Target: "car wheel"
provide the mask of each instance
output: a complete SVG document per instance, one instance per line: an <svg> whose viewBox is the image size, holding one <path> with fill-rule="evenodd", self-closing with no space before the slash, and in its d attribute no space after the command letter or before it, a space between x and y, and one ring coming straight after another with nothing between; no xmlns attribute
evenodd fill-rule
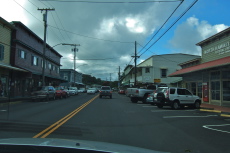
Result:
<svg viewBox="0 0 230 153"><path fill-rule="evenodd" d="M180 106L178 101L174 101L172 104L171 108L176 110L177 109L181 108L180 107Z"/></svg>
<svg viewBox="0 0 230 153"><path fill-rule="evenodd" d="M200 107L200 103L197 99L194 104L194 108L197 109L201 108Z"/></svg>
<svg viewBox="0 0 230 153"><path fill-rule="evenodd" d="M161 104L157 104L158 109L159 108L163 108L163 105Z"/></svg>
<svg viewBox="0 0 230 153"><path fill-rule="evenodd" d="M137 103L138 101L138 99L133 97L131 97L131 101L134 103Z"/></svg>

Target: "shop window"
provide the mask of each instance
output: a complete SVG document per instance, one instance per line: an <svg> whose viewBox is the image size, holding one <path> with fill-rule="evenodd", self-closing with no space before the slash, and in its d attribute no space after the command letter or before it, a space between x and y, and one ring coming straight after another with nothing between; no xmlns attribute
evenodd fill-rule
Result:
<svg viewBox="0 0 230 153"><path fill-rule="evenodd" d="M212 82L211 83L211 94L212 100L220 100L220 82L218 81L214 81Z"/></svg>
<svg viewBox="0 0 230 153"><path fill-rule="evenodd" d="M196 84L197 83L193 82L191 84L191 90L194 95L196 95Z"/></svg>
<svg viewBox="0 0 230 153"><path fill-rule="evenodd" d="M198 90L197 97L198 95L201 99L202 95L202 83L200 82L197 83Z"/></svg>
<svg viewBox="0 0 230 153"><path fill-rule="evenodd" d="M25 51L21 50L18 50L19 57L23 59L26 59L26 55L27 55Z"/></svg>
<svg viewBox="0 0 230 153"><path fill-rule="evenodd" d="M230 79L230 71L223 71L222 74L222 78L225 79Z"/></svg>
<svg viewBox="0 0 230 153"><path fill-rule="evenodd" d="M220 78L220 71L216 71L218 72L211 72L211 80L219 80Z"/></svg>
<svg viewBox="0 0 230 153"><path fill-rule="evenodd" d="M161 69L161 77L163 78L167 77L167 69Z"/></svg>
<svg viewBox="0 0 230 153"><path fill-rule="evenodd" d="M0 44L0 60L3 60L4 58L4 46Z"/></svg>
<svg viewBox="0 0 230 153"><path fill-rule="evenodd" d="M226 101L230 101L230 81L223 81L223 100Z"/></svg>

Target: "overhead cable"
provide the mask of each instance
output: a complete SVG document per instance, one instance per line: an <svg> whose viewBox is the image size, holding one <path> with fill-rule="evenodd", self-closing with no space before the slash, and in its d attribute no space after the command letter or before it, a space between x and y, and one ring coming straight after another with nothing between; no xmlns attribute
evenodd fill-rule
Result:
<svg viewBox="0 0 230 153"><path fill-rule="evenodd" d="M189 11L187 10L190 10L195 4L198 0L195 0L185 11L181 14L179 18L175 21L174 22L160 37L146 49L140 56L141 56L147 51L155 44L170 30L184 15L185 14Z"/></svg>
<svg viewBox="0 0 230 153"><path fill-rule="evenodd" d="M145 45L139 52L138 54L150 43L153 39L160 31L172 16L181 5L183 2L182 0L181 2L174 10L171 14L166 20L164 23L152 37Z"/></svg>

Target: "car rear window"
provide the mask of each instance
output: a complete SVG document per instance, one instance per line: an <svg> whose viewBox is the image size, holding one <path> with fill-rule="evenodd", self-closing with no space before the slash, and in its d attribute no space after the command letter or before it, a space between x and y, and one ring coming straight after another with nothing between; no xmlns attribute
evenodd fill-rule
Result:
<svg viewBox="0 0 230 153"><path fill-rule="evenodd" d="M100 89L105 90L110 90L110 87L103 87Z"/></svg>

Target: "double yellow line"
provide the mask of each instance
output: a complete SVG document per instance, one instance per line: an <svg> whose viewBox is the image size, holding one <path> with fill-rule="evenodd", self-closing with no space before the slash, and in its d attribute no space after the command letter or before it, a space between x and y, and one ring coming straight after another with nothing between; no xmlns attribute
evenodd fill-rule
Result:
<svg viewBox="0 0 230 153"><path fill-rule="evenodd" d="M67 115L51 125L39 133L32 138L44 138L51 134L53 132L66 122L74 116L84 108L98 97L98 95L96 96L76 109Z"/></svg>

